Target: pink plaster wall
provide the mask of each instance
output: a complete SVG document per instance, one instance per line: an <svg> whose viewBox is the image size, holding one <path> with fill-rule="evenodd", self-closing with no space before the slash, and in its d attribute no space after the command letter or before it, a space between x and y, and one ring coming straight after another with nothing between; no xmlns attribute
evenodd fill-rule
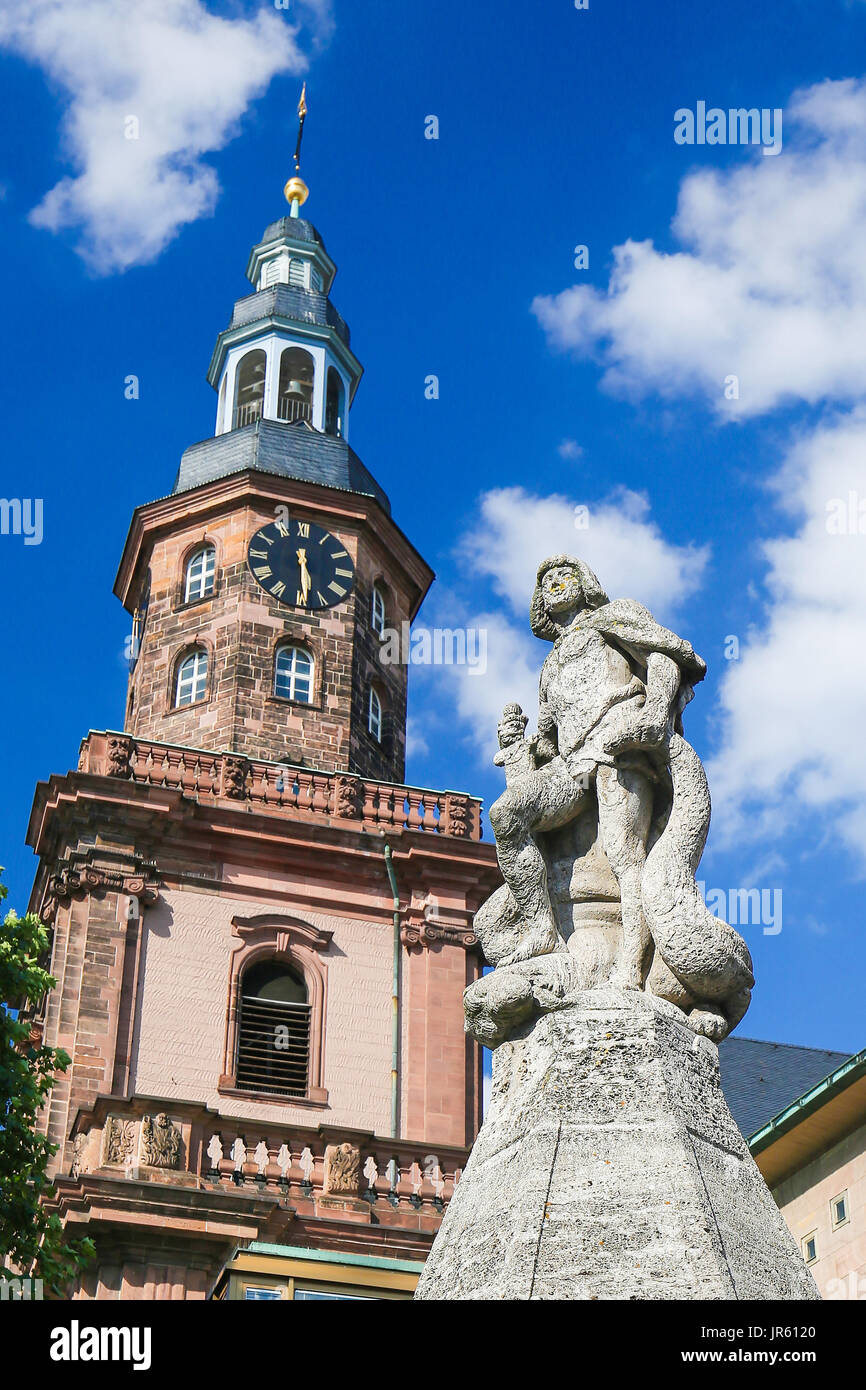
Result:
<svg viewBox="0 0 866 1390"><path fill-rule="evenodd" d="M823 1298L837 1300L866 1299L866 1126L862 1126L774 1189L773 1194L791 1231L799 1245L805 1236L815 1231L818 1259L809 1267ZM849 1220L834 1230L831 1217L831 1200L847 1189Z"/></svg>
<svg viewBox="0 0 866 1390"><path fill-rule="evenodd" d="M260 1104L217 1093L217 1083L222 1070L230 957L237 938L232 935L231 919L276 911L273 902L231 899L194 891L164 890L145 916L146 940L132 1068L132 1092L204 1103L227 1114L309 1126L327 1122L388 1134L390 1123L391 969L392 938L389 925L286 908L291 914L335 935L321 958L328 968L328 996L324 1043L324 1086L329 1092L329 1106Z"/></svg>

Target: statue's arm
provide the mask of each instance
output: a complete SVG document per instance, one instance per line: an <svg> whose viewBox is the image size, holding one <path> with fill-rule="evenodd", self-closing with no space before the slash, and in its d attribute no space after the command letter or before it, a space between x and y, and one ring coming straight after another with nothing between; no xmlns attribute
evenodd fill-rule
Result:
<svg viewBox="0 0 866 1390"><path fill-rule="evenodd" d="M680 686L681 676L679 668L672 658L657 652L651 652L647 660L646 695L642 704L626 705L621 706L623 722L615 725L606 747L607 752L614 755L632 748L648 748L661 746L669 735L672 706Z"/></svg>
<svg viewBox="0 0 866 1390"><path fill-rule="evenodd" d="M672 706L680 685L681 677L680 669L672 658L658 652L651 652L647 659L646 701L641 712L646 724L665 730L670 718Z"/></svg>

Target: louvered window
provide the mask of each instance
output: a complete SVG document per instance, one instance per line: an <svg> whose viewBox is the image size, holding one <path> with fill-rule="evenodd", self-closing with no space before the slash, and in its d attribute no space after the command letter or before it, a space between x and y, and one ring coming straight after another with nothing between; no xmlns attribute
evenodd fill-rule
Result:
<svg viewBox="0 0 866 1390"><path fill-rule="evenodd" d="M264 284L266 287L271 286L280 282L282 278L282 264L280 258L275 258L267 263L265 267L264 278Z"/></svg>
<svg viewBox="0 0 866 1390"><path fill-rule="evenodd" d="M307 287L307 262L297 259L292 259L289 264L289 283L294 286Z"/></svg>
<svg viewBox="0 0 866 1390"><path fill-rule="evenodd" d="M290 1096L305 1096L308 1089L311 1008L303 980L280 961L270 960L248 968L241 979L236 1082L238 1089Z"/></svg>

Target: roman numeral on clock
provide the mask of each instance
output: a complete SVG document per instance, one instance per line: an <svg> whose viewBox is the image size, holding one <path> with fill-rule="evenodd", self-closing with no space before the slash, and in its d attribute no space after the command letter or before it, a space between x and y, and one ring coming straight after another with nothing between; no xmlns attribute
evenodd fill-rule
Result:
<svg viewBox="0 0 866 1390"><path fill-rule="evenodd" d="M272 572L270 566L266 565L256 566L253 571L254 575L259 579L264 579L269 577Z"/></svg>

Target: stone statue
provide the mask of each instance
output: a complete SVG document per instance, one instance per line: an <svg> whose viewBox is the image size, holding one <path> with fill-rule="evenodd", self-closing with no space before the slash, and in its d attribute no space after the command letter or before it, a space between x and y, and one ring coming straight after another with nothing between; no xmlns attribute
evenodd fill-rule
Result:
<svg viewBox="0 0 866 1390"><path fill-rule="evenodd" d="M489 811L504 883L477 912L474 928L495 971L466 991L467 1027L482 1041L493 1044L531 1014L561 1006L575 991L605 985L647 992L681 1008L693 1030L719 1042L746 1013L753 982L750 954L740 935L706 909L694 877L711 819L709 795L701 762L682 734L682 713L707 668L690 644L658 624L644 606L632 599L609 600L592 571L580 560L557 554L540 564L529 615L533 633L554 645L540 672L538 734L526 740L526 717L517 705L507 705L497 732L508 787Z"/></svg>
<svg viewBox="0 0 866 1390"><path fill-rule="evenodd" d="M534 634L553 645L541 672L538 733L526 739L527 718L516 704L505 707L496 761L506 769L506 789L489 811L504 883L477 911L473 927L494 970L464 991L466 1030L493 1050L490 1106L417 1285L417 1300L815 1300L819 1292L728 1108L721 1086L717 1044L746 1012L753 982L750 954L739 935L707 911L694 878L708 830L711 806L701 761L682 735L682 714L706 668L688 643L663 627L635 600L608 600L594 574L579 560L556 554L539 567L530 613Z"/></svg>

